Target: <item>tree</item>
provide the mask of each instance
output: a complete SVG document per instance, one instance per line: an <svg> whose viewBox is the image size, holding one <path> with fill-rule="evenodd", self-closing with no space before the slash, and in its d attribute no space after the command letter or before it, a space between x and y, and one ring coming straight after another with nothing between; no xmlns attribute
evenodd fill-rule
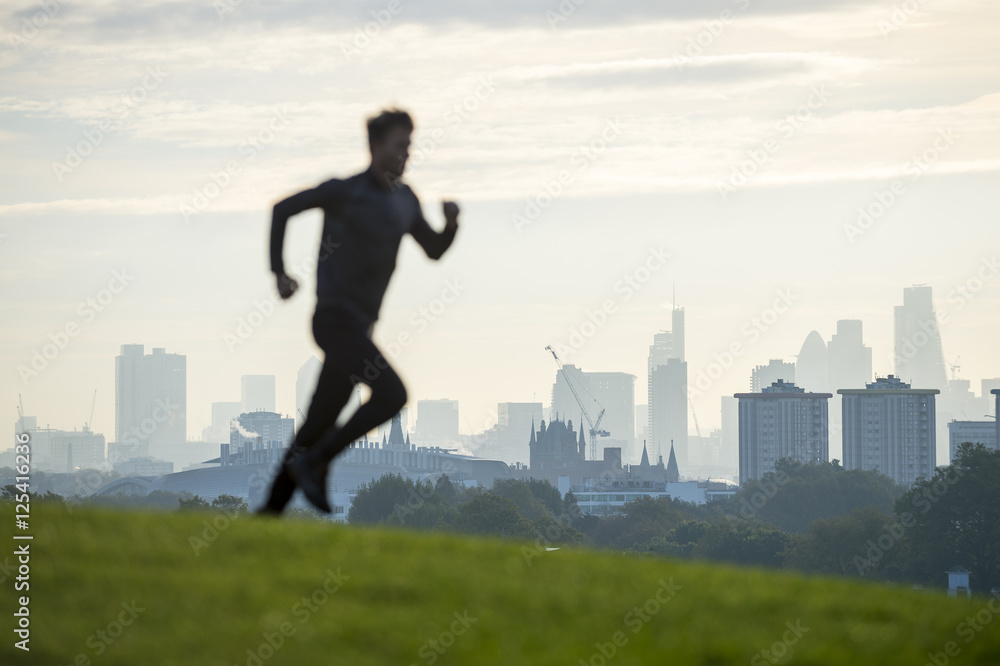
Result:
<svg viewBox="0 0 1000 666"><path fill-rule="evenodd" d="M457 496L457 492L453 484L450 479L446 474L442 474L437 480L435 484L435 495L440 498L443 502L450 504L454 504Z"/></svg>
<svg viewBox="0 0 1000 666"><path fill-rule="evenodd" d="M198 495L194 495L190 498L182 497L179 498L179 506L178 510L183 511L189 511L208 510L210 507L209 503Z"/></svg>
<svg viewBox="0 0 1000 666"><path fill-rule="evenodd" d="M818 519L845 515L857 508L875 506L885 513L892 511L894 501L903 491L892 479L875 471L865 470L847 470L838 464L828 462L804 464L784 457L776 462L774 471L766 473L761 479L747 481L736 495L720 505L730 516L737 515L746 519L754 518L791 533L806 534L810 523Z"/></svg>
<svg viewBox="0 0 1000 666"><path fill-rule="evenodd" d="M455 504L459 497L459 493L449 479L443 475L433 482L428 478L415 482L398 474L384 474L383 476L359 489L348 513L348 522L352 524L378 524L401 525L417 528L447 528L456 513Z"/></svg>
<svg viewBox="0 0 1000 666"><path fill-rule="evenodd" d="M791 541L785 554L785 566L810 572L887 580L896 580L902 578L901 563L906 557L907 548L900 544L906 528L898 522L895 515L885 513L873 506L861 509L854 509L850 514L826 519L819 519L810 524L808 536L798 535Z"/></svg>
<svg viewBox="0 0 1000 666"><path fill-rule="evenodd" d="M401 475L385 473L377 480L361 485L351 504L348 514L348 522L352 524L376 524L384 522L392 515L399 512L400 507L405 507L411 491L415 490L414 484L408 479L404 479Z"/></svg>
<svg viewBox="0 0 1000 666"><path fill-rule="evenodd" d="M533 479L528 480L516 479L496 479L490 492L512 500L517 506L522 517L530 521L537 518L550 515L550 510L546 504L535 495L536 488L544 495L546 486L556 492L557 500L555 504L557 512L561 507L561 498L558 498L558 491L546 482L539 482Z"/></svg>
<svg viewBox="0 0 1000 666"><path fill-rule="evenodd" d="M532 535L530 526L521 515L515 502L510 499L491 492L483 492L467 503L460 507L454 521L454 527L463 532L474 534L499 536L507 538L525 538Z"/></svg>
<svg viewBox="0 0 1000 666"><path fill-rule="evenodd" d="M241 498L227 494L221 494L212 501L212 507L223 511L229 514L244 514L248 512L248 503Z"/></svg>
<svg viewBox="0 0 1000 666"><path fill-rule="evenodd" d="M790 537L772 526L755 521L735 520L736 521L716 523L707 528L704 535L693 547L692 552L693 557L750 565L781 567L784 552Z"/></svg>
<svg viewBox="0 0 1000 666"><path fill-rule="evenodd" d="M687 520L696 520L707 514L707 508L665 496L657 497L641 496L634 501L625 503L620 514L603 519L596 528L589 532L596 545L629 551L650 551L651 545L660 543L668 535L671 530Z"/></svg>
<svg viewBox="0 0 1000 666"><path fill-rule="evenodd" d="M931 479L918 479L907 492L896 501L895 510L902 524L912 523L903 536L912 553L907 571L913 580L935 586L945 584L945 571L962 565L973 573L969 583L976 589L984 591L1000 586L1000 451L992 450L980 444L963 443L957 448L955 460L949 466L938 468Z"/></svg>
<svg viewBox="0 0 1000 666"><path fill-rule="evenodd" d="M565 509L564 500L558 489L547 480L543 479L528 478L527 481L528 486L533 496L544 504L550 513L557 516Z"/></svg>

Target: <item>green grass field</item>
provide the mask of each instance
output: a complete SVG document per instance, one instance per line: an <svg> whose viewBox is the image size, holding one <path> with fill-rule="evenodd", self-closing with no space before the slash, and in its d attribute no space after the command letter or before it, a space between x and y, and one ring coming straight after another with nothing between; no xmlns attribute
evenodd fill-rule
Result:
<svg viewBox="0 0 1000 666"><path fill-rule="evenodd" d="M0 664L254 665L289 664L567 664L925 664L934 652L939 663L1000 664L1000 621L967 626L967 617L991 615L986 597L950 601L944 594L761 570L567 549L545 552L534 544L393 529L365 529L298 520L279 520L247 515L232 520L220 513L156 513L77 508L71 511L54 504L34 502L30 522L30 653L14 648L15 607L16 542L8 539L3 586L4 641ZM2 504L4 525L14 525L12 504Z"/></svg>

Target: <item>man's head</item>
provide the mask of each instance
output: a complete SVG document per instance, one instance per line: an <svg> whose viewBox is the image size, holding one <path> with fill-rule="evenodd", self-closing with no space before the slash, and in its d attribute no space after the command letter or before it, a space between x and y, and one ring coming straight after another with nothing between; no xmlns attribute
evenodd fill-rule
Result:
<svg viewBox="0 0 1000 666"><path fill-rule="evenodd" d="M413 121L407 112L397 109L386 109L366 121L373 168L379 173L390 174L396 177L402 176L408 156L408 147L410 143L410 135L414 128Z"/></svg>

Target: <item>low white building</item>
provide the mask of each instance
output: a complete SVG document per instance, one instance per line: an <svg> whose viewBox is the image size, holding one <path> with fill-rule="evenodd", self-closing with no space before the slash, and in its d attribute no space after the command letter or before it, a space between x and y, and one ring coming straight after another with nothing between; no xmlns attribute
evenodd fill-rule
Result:
<svg viewBox="0 0 1000 666"><path fill-rule="evenodd" d="M696 504L704 504L719 498L733 496L740 489L737 485L724 480L711 479L698 481L668 482L657 482L629 487L621 482L603 483L588 479L585 483L572 485L571 489L583 514L609 515L620 513L626 503L635 501L643 497L668 497Z"/></svg>

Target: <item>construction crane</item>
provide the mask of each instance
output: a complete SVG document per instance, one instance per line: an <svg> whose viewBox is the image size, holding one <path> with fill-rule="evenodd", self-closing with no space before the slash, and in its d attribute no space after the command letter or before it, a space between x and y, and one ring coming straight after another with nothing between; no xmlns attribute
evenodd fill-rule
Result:
<svg viewBox="0 0 1000 666"><path fill-rule="evenodd" d="M84 425L84 431L92 431L92 426L94 413L96 402L97 389L95 389L92 401L92 406L89 419Z"/></svg>
<svg viewBox="0 0 1000 666"><path fill-rule="evenodd" d="M959 364L960 356L956 358L954 363L949 366L952 374L952 380L958 379L958 373L961 369Z"/></svg>
<svg viewBox="0 0 1000 666"><path fill-rule="evenodd" d="M702 437L696 414L694 410L693 400L689 397L689 404L691 409L691 413L693 418L696 431L699 441L701 444Z"/></svg>
<svg viewBox="0 0 1000 666"><path fill-rule="evenodd" d="M546 346L545 349L551 352L559 369L563 376L590 427L589 431L590 437L590 460L597 460L597 436L610 437L610 433L606 430L600 429L600 424L605 413L605 408L588 392L588 396L600 410L598 414L596 422L592 420L581 398L565 370L562 363L551 346Z"/></svg>

